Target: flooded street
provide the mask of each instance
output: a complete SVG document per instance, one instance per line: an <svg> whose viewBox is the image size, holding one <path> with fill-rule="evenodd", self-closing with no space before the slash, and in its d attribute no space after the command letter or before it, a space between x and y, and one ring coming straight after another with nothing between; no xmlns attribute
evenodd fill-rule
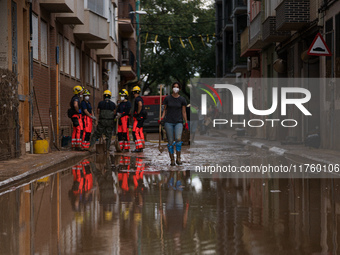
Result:
<svg viewBox="0 0 340 255"><path fill-rule="evenodd" d="M20 187L2 192L0 197L1 219L0 254L243 254L339 254L338 218L340 214L339 191L340 179L305 179L241 178L204 178L192 169L187 161L184 166L165 169L169 162L165 153L152 158L147 152L140 156L132 153L117 155L90 157L71 167L31 181ZM231 143L230 147L223 152L230 161L236 160L240 164L256 164L258 160L290 162L283 157L260 150L255 150L241 144ZM152 150L156 145L149 144Z"/></svg>

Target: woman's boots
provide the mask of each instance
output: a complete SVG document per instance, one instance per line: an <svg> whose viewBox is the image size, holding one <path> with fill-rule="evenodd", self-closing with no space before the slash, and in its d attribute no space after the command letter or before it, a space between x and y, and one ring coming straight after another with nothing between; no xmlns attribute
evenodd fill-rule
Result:
<svg viewBox="0 0 340 255"><path fill-rule="evenodd" d="M168 149L171 162L170 166L171 164L171 166L175 166L174 151L174 145L169 145L169 144L167 145Z"/></svg>
<svg viewBox="0 0 340 255"><path fill-rule="evenodd" d="M171 161L170 165L173 166L175 166L175 161L174 154L169 152L170 159Z"/></svg>
<svg viewBox="0 0 340 255"><path fill-rule="evenodd" d="M177 143L173 143L173 145L167 145L168 147L169 154L171 162L170 166L175 166L174 149L174 145L176 145L176 164L178 165L182 165L181 156L181 150L182 142L175 142Z"/></svg>
<svg viewBox="0 0 340 255"><path fill-rule="evenodd" d="M181 151L176 151L176 164L178 165L182 165L181 158Z"/></svg>

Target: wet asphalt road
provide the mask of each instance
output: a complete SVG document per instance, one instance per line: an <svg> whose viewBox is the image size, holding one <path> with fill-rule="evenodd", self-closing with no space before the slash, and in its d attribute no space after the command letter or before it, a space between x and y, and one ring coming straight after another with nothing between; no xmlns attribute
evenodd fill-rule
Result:
<svg viewBox="0 0 340 255"><path fill-rule="evenodd" d="M283 164L291 164L290 160L276 154L237 143L232 139L217 137L200 137L194 145L183 147L183 166L170 167L167 152L159 153L157 141L148 142L144 153L136 154L131 153L93 156L63 170L44 176L18 189L4 193L0 197L0 207L1 213L0 254L258 254L339 254L338 242L339 188L340 183L339 179L277 178L267 175L254 178L241 174L229 176L213 173L198 173L195 167L229 164L235 166L257 165L262 163Z"/></svg>

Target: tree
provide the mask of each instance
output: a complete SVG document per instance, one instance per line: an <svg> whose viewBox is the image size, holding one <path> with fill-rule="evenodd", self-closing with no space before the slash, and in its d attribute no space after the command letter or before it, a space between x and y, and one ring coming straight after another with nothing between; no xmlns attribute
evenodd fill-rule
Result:
<svg viewBox="0 0 340 255"><path fill-rule="evenodd" d="M189 92L186 85L191 78L198 74L202 77L215 77L215 45L213 36L215 29L215 11L212 4L204 8L202 0L141 0L142 9L147 10L148 14L141 17L140 25L141 27L141 72L144 83L144 92L148 87L154 95L156 92L155 87L159 84L169 84L175 81L179 81L183 86L182 92L189 98Z"/></svg>

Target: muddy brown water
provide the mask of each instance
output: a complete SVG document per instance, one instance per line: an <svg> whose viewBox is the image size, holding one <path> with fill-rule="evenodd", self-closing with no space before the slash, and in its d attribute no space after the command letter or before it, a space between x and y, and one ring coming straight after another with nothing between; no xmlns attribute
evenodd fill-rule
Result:
<svg viewBox="0 0 340 255"><path fill-rule="evenodd" d="M338 220L340 213L340 179L297 179L203 178L192 170L178 171L159 171L144 158L132 156L119 156L114 158L92 159L85 160L65 170L54 173L24 185L19 188L2 193L0 197L0 254L243 254L339 254Z"/></svg>

